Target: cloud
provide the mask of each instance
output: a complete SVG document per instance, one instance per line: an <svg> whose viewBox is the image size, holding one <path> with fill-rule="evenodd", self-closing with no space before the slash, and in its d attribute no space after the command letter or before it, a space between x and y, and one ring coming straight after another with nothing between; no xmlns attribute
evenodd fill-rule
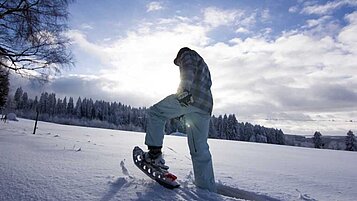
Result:
<svg viewBox="0 0 357 201"><path fill-rule="evenodd" d="M322 15L328 14L339 8L343 7L344 6L356 7L357 5L357 1L353 0L340 0L336 1L330 1L323 5L315 5L317 4L309 5L305 6L302 10L301 13L309 14L313 14Z"/></svg>
<svg viewBox="0 0 357 201"><path fill-rule="evenodd" d="M93 30L94 29L92 25L85 23L84 23L80 25L80 28L84 30Z"/></svg>
<svg viewBox="0 0 357 201"><path fill-rule="evenodd" d="M293 6L291 7L287 10L291 13L297 13L299 10L299 6Z"/></svg>
<svg viewBox="0 0 357 201"><path fill-rule="evenodd" d="M199 52L210 67L213 83L212 89L214 97L214 114L235 113L241 121L256 121L270 117L309 120L314 119L321 115L329 114L328 118L344 118L335 111L344 112L345 118L350 117L357 109L355 104L357 95L357 42L354 35L357 29L356 17L357 11L345 16L347 24L343 27L339 26L333 26L334 31L327 34L319 34L318 29L322 31L331 25L331 20L329 16L323 16L317 19L308 20L301 30L287 32L270 39L261 34L251 35L247 27L255 24L257 12L247 14L238 10L225 10L211 7L203 10L202 15L194 18L188 18L180 16L158 20L154 23L147 21L143 21L128 32L110 43L96 43L89 40L83 32L71 30L70 34L78 47L90 57L97 57L105 68L95 69L95 77L79 75L59 78L52 86L59 90L64 89L70 94L70 85L77 86L72 91L83 91L92 96L109 97L116 99L122 99L133 105L140 106L150 106L169 94L174 93L179 82L179 74L178 69L172 61L180 47L187 46L191 47ZM238 33L247 33L247 37L243 39L235 35L229 42L215 42L210 36L211 31L228 24ZM272 30L268 27L264 30L268 35ZM91 93L89 89L96 92Z"/></svg>
<svg viewBox="0 0 357 201"><path fill-rule="evenodd" d="M328 15L327 15L314 19L309 19L307 20L305 25L302 26L300 31L301 31L307 35L309 35L312 37L318 37L322 38L326 36L330 36L334 37L338 35L341 30L341 22L332 16Z"/></svg>
<svg viewBox="0 0 357 201"><path fill-rule="evenodd" d="M228 25L235 22L239 18L243 16L243 11L239 10L224 10L214 7L209 7L205 9L204 8L203 14L204 12L204 17L203 21L207 24L213 27L216 27L224 25Z"/></svg>
<svg viewBox="0 0 357 201"><path fill-rule="evenodd" d="M293 113L306 114L313 112L318 113L326 113L336 111L353 111L357 109L355 105L357 91L355 90L357 82L357 69L353 67L357 65L356 53L351 52L357 45L353 42L347 44L352 38L352 34L356 27L350 20L348 25L339 31L341 37L338 41L333 37L308 34L309 30L283 35L272 41L261 38L248 38L244 40L238 38L232 39L229 44L220 43L205 49L212 54L206 53L213 72L216 109L223 111L235 111L241 119L263 118L268 114L276 115ZM345 19L355 19L351 13Z"/></svg>
<svg viewBox="0 0 357 201"><path fill-rule="evenodd" d="M252 27L256 22L257 17L257 13L255 12L253 12L249 15L243 15L237 22L238 25L245 27Z"/></svg>
<svg viewBox="0 0 357 201"><path fill-rule="evenodd" d="M265 9L261 12L260 16L261 14L261 20L264 22L268 21L271 17L269 9Z"/></svg>
<svg viewBox="0 0 357 201"><path fill-rule="evenodd" d="M156 1L152 1L154 2L149 2L151 3L147 4L146 8L147 6L147 12L149 12L161 10L165 8L162 6L162 3Z"/></svg>
<svg viewBox="0 0 357 201"><path fill-rule="evenodd" d="M34 99L35 95L39 98L42 92L55 93L57 98L72 97L77 101L78 97L96 100L102 100L112 102L119 102L136 107L140 107L152 104L150 97L144 96L131 90L116 90L122 87L114 80L112 80L106 76L100 75L69 74L64 76L56 77L45 83L27 79L14 75L11 76L11 94L14 94L17 87L22 87L23 90L28 93L30 97Z"/></svg>
<svg viewBox="0 0 357 201"><path fill-rule="evenodd" d="M79 30L69 30L67 33L68 36L72 41L74 45L79 45L81 48L89 53L90 53L94 54L98 56L101 56L102 53L103 52L97 49L98 48L96 44L92 43L87 39L86 34L82 32Z"/></svg>
<svg viewBox="0 0 357 201"><path fill-rule="evenodd" d="M119 87L115 81L109 79L105 76L87 75L71 75L69 76L59 77L51 81L47 87L50 90L54 90L59 97L68 96L75 98L75 99L79 97L79 93L82 98L86 97L95 100L100 100L122 102L120 103L126 104L137 107L143 106L143 103L150 104L148 98L141 96L132 91L128 91L114 90Z"/></svg>
<svg viewBox="0 0 357 201"><path fill-rule="evenodd" d="M306 27L309 28L316 27L322 24L324 24L328 21L332 19L332 16L324 16L318 19L311 19L307 20L307 24Z"/></svg>
<svg viewBox="0 0 357 201"><path fill-rule="evenodd" d="M342 43L344 44L345 50L354 54L357 54L357 40L356 36L357 30L357 12L356 12L346 15L345 19L349 22L349 25L345 26L338 35L338 40Z"/></svg>
<svg viewBox="0 0 357 201"><path fill-rule="evenodd" d="M236 31L236 33L249 33L249 30L245 28L241 27L239 27Z"/></svg>

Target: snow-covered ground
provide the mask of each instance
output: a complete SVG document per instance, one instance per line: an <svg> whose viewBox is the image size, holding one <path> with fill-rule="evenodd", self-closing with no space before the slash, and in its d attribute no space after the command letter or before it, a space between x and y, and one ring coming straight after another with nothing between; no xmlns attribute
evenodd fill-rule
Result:
<svg viewBox="0 0 357 201"><path fill-rule="evenodd" d="M166 136L164 150L165 158L172 172L178 176L181 188L174 190L169 190L162 187L142 173L132 162L132 149L136 145L143 147L144 133L89 128L59 125L51 123L39 122L36 136L32 134L34 122L20 118L18 122L0 123L0 200L10 201L15 200L141 200L238 200L238 198L252 200L324 200L353 201L357 199L357 152L312 149L306 148L217 140L209 140L213 157L216 179L219 184L220 194L211 193L201 189L197 189L193 184L192 166L185 137L171 136ZM221 194L229 195L237 198L231 198Z"/></svg>

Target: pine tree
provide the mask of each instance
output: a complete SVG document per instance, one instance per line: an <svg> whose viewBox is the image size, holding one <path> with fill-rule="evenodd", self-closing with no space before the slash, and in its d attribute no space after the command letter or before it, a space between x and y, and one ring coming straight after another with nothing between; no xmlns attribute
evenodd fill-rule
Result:
<svg viewBox="0 0 357 201"><path fill-rule="evenodd" d="M67 97L64 97L62 104L62 108L61 106L62 110L62 114L66 116L67 114Z"/></svg>
<svg viewBox="0 0 357 201"><path fill-rule="evenodd" d="M46 111L46 105L45 107L47 100L47 96L48 96L47 92L45 93L41 93L41 94L39 102L39 112L41 113L45 113Z"/></svg>
<svg viewBox="0 0 357 201"><path fill-rule="evenodd" d="M55 110L55 114L57 115L61 115L62 113L62 104L63 104L61 99L59 98L58 97Z"/></svg>
<svg viewBox="0 0 357 201"><path fill-rule="evenodd" d="M314 134L313 141L315 148L321 149L322 147L323 149L323 142L321 136L322 138L322 134L320 132L316 131Z"/></svg>
<svg viewBox="0 0 357 201"><path fill-rule="evenodd" d="M74 111L74 102L72 97L70 97L67 105L66 106L67 114L70 116L72 116Z"/></svg>
<svg viewBox="0 0 357 201"><path fill-rule="evenodd" d="M255 135L254 130L254 126L251 124L247 122L246 122L244 126L244 141L249 141L254 140L250 138L253 138L251 137Z"/></svg>
<svg viewBox="0 0 357 201"><path fill-rule="evenodd" d="M76 114L77 118L81 118L82 116L81 109L82 105L81 107L82 103L80 96L77 100L77 102L75 108L75 116Z"/></svg>
<svg viewBox="0 0 357 201"><path fill-rule="evenodd" d="M266 133L267 138L267 142L273 144L277 144L277 133L276 129L270 128L269 128Z"/></svg>
<svg viewBox="0 0 357 201"><path fill-rule="evenodd" d="M221 138L221 136L223 132L223 119L222 115L219 115L218 119L216 121L216 127L215 125L217 132L217 138Z"/></svg>
<svg viewBox="0 0 357 201"><path fill-rule="evenodd" d="M244 123L242 122L240 123L238 123L239 133L240 137L239 135L239 140L244 141Z"/></svg>
<svg viewBox="0 0 357 201"><path fill-rule="evenodd" d="M17 89L14 96L14 100L16 105L16 109L21 109L21 98L23 94L23 91L21 87L17 88Z"/></svg>
<svg viewBox="0 0 357 201"><path fill-rule="evenodd" d="M28 96L27 92L24 92L21 99L21 108L23 109L27 109L28 107Z"/></svg>
<svg viewBox="0 0 357 201"><path fill-rule="evenodd" d="M349 130L346 137L345 141L346 145L346 150L349 151L357 151L357 144L355 136L351 130Z"/></svg>
<svg viewBox="0 0 357 201"><path fill-rule="evenodd" d="M255 138L255 142L263 143L267 143L267 139L266 134L265 127L263 127L259 125L255 125L254 128Z"/></svg>
<svg viewBox="0 0 357 201"><path fill-rule="evenodd" d="M34 101L33 102L31 109L32 111L37 112L38 108L38 103L39 105L38 101L38 97L36 96Z"/></svg>
<svg viewBox="0 0 357 201"><path fill-rule="evenodd" d="M90 98L87 102L86 112L87 114L87 118L92 119L94 118L94 107L93 100ZM113 121L112 123L114 123Z"/></svg>
<svg viewBox="0 0 357 201"><path fill-rule="evenodd" d="M233 115L229 115L228 117L227 124L227 139L230 140L239 140L240 138L240 136L238 126L238 122L234 114Z"/></svg>
<svg viewBox="0 0 357 201"><path fill-rule="evenodd" d="M223 130L222 130L220 138L223 139L227 139L228 123L228 116L225 114L223 117L222 126Z"/></svg>
<svg viewBox="0 0 357 201"><path fill-rule="evenodd" d="M54 93L50 93L52 94L49 94L48 99L48 103L47 101L48 105L47 103L46 108L47 113L51 116L54 116L55 112L56 104L56 95Z"/></svg>
<svg viewBox="0 0 357 201"><path fill-rule="evenodd" d="M216 125L217 118L214 116L212 116L211 120L210 118L209 131L209 135L208 133L209 138L218 138L217 130L215 125Z"/></svg>
<svg viewBox="0 0 357 201"><path fill-rule="evenodd" d="M87 117L87 98L85 98L82 100L81 109L81 116L83 117Z"/></svg>
<svg viewBox="0 0 357 201"><path fill-rule="evenodd" d="M4 107L6 103L9 90L9 80L8 75L9 77L9 73L4 67L3 69L0 65L0 109Z"/></svg>
<svg viewBox="0 0 357 201"><path fill-rule="evenodd" d="M285 139L283 131L280 129L276 131L276 144L280 144L283 145L285 144Z"/></svg>

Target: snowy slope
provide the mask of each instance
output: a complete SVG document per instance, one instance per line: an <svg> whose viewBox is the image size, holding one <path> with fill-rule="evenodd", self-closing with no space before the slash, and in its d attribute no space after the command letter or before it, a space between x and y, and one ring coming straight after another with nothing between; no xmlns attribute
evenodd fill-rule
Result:
<svg viewBox="0 0 357 201"><path fill-rule="evenodd" d="M30 120L20 119L20 122L0 123L0 200L142 200L241 200L236 198L255 200L337 200L351 201L357 199L357 152L351 152L313 149L231 141L209 140L213 157L216 176L221 194L233 196L234 198L197 189L192 183L193 179L191 163L185 137L171 136L166 136L164 151L166 160L171 169L179 178L182 187L173 191L165 189L148 178L133 165L131 157L132 149L135 145L143 146L144 134L132 132L68 126L39 122L37 134L32 136L32 131L34 122Z"/></svg>

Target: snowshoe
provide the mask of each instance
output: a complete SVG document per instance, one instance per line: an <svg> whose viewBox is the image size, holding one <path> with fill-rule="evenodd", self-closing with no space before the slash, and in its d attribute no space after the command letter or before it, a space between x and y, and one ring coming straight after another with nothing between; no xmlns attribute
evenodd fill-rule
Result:
<svg viewBox="0 0 357 201"><path fill-rule="evenodd" d="M160 166L156 165L158 164L151 163L147 160L145 158L145 153L140 147L136 146L133 151L133 160L135 165L148 176L152 179L159 183L161 185L169 189L172 189L177 188L181 185L176 181L177 177L176 176L168 171L168 167L164 165Z"/></svg>

